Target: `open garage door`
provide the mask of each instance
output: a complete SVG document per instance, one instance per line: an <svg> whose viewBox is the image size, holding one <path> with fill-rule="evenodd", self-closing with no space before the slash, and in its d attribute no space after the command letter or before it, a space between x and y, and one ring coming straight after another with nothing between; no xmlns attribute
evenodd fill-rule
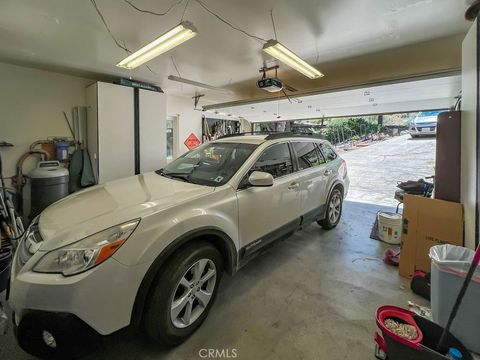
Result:
<svg viewBox="0 0 480 360"><path fill-rule="evenodd" d="M442 76L414 79L287 98L283 97L276 100L241 102L214 105L204 108L208 112L217 112L243 118L253 123L253 130L286 131L298 128L299 123L309 131L319 132L336 145L343 158L347 161L351 182L350 192L347 199L351 201L395 207L398 203L394 197L398 182L427 178L435 174L436 140L435 136L438 111L444 111L454 107L458 102L461 86L461 76L457 74L447 74ZM347 128L331 126L343 120L362 121L355 132ZM403 124L389 124L388 119L400 118ZM430 114L434 124L426 122ZM378 130L367 130L367 127L376 129L378 118ZM283 126L272 127L275 123ZM390 114L400 114L395 117Z"/></svg>
<svg viewBox="0 0 480 360"><path fill-rule="evenodd" d="M280 121L340 117L420 111L434 109L446 109L455 105L456 97L460 94L461 84L461 77L459 73L450 73L435 77L411 79L347 89L324 91L320 93L290 96L289 98L282 96L277 99L242 101L205 106L204 110L208 113L220 113L243 118L251 122Z"/></svg>

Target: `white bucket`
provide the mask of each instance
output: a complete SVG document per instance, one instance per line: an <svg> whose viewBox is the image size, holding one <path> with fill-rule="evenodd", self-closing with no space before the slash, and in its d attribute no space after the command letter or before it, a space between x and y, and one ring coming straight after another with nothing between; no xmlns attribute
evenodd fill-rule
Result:
<svg viewBox="0 0 480 360"><path fill-rule="evenodd" d="M385 242L391 244L399 245L401 241L402 215L400 214L388 212L378 212L377 217L378 221L378 225L379 235L380 239Z"/></svg>

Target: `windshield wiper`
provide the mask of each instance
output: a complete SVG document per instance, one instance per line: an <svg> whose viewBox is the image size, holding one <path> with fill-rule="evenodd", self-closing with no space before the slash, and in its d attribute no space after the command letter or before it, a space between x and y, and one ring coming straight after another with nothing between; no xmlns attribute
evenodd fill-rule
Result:
<svg viewBox="0 0 480 360"><path fill-rule="evenodd" d="M189 179L189 175L191 175L187 173L171 172L166 172L162 169L161 169L156 172L160 175L168 178L172 178L181 180L185 182L190 182Z"/></svg>

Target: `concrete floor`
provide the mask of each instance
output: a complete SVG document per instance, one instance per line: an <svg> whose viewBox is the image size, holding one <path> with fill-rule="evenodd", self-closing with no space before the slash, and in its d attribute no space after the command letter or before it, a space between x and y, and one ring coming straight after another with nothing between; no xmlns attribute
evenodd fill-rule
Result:
<svg viewBox="0 0 480 360"><path fill-rule="evenodd" d="M233 277L225 276L221 285L219 295L210 315L200 329L186 342L174 349L165 349L151 342L132 330L122 331L108 338L102 348L87 358L92 359L201 359L199 351L203 349L227 349L232 357L234 348L238 359L374 359L373 333L376 328L374 317L375 308L383 304L393 304L406 307L408 299L423 305L427 303L410 291L408 282L398 276L397 269L386 265L380 260L387 245L369 238L370 229L376 213L381 207L373 205L346 201L343 218L337 229L325 231L315 224L308 227L276 245L261 256L256 258ZM19 349L10 333L0 339L0 360L32 359Z"/></svg>
<svg viewBox="0 0 480 360"><path fill-rule="evenodd" d="M367 147L345 152L341 156L346 160L351 181L348 200L369 203L396 206L398 202L393 198L396 188L396 184L400 181L413 180L434 175L436 138L432 137L413 139L407 134L371 145Z"/></svg>

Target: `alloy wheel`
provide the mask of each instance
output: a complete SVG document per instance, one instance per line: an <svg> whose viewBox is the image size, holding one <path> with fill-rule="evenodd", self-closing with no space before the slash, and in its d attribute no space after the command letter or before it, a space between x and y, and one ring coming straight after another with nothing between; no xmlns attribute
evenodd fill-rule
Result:
<svg viewBox="0 0 480 360"><path fill-rule="evenodd" d="M335 224L338 220L340 215L341 210L342 200L340 195L338 192L334 192L330 200L329 206L328 213L329 220L331 224Z"/></svg>
<svg viewBox="0 0 480 360"><path fill-rule="evenodd" d="M178 283L171 303L171 308L170 312L173 325L177 328L186 328L195 322L205 310L213 295L216 282L217 274L215 265L213 261L205 258L199 260L192 265L182 277Z"/></svg>

